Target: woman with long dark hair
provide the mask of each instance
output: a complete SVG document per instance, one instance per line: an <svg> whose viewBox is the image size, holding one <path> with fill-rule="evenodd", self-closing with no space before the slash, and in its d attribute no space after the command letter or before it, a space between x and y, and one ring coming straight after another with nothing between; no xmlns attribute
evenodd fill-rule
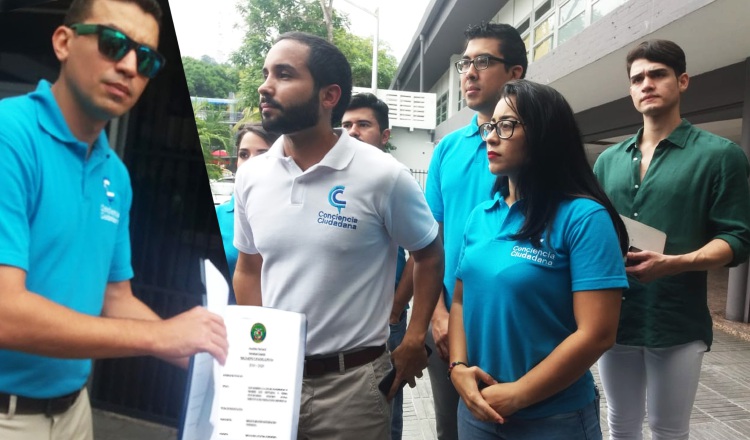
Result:
<svg viewBox="0 0 750 440"><path fill-rule="evenodd" d="M497 176L492 199L477 206L467 221L449 325L450 377L462 399L458 412L459 436L463 439L601 439L595 386L589 368L615 341L622 291L627 285L623 261L628 241L623 223L593 175L572 110L560 93L549 87L524 80L507 82L491 121L479 127L486 142L490 171Z"/></svg>

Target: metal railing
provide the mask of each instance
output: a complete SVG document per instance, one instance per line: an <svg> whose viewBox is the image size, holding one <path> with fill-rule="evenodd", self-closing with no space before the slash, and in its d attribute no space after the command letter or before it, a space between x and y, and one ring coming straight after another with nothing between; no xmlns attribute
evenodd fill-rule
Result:
<svg viewBox="0 0 750 440"><path fill-rule="evenodd" d="M425 170L417 170L411 169L410 171L419 184L423 191L425 190L425 186L428 172Z"/></svg>

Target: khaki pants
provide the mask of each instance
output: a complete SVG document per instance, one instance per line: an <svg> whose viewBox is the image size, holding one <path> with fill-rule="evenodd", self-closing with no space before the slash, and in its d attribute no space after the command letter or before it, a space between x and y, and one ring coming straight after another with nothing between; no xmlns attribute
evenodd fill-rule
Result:
<svg viewBox="0 0 750 440"><path fill-rule="evenodd" d="M305 378L303 382L298 433L298 440L390 440L390 406L378 388L378 384L391 368L390 355L387 351L373 362L348 370L344 374L332 373L317 377Z"/></svg>
<svg viewBox="0 0 750 440"><path fill-rule="evenodd" d="M93 431L91 411L87 391L84 389L72 407L64 413L47 418L44 414L24 415L10 413L6 414L0 414L0 440L93 440Z"/></svg>

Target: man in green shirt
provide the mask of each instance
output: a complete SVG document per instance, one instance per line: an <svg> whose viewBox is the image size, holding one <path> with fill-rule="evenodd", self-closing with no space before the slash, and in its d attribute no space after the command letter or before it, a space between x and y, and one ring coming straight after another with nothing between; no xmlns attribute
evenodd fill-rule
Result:
<svg viewBox="0 0 750 440"><path fill-rule="evenodd" d="M707 269L736 265L747 259L750 248L750 191L748 187L750 165L743 151L733 142L697 128L680 117L680 96L688 87L689 79L683 50L672 41L652 40L641 43L627 55L627 65L631 97L635 107L643 116L644 125L635 136L606 150L595 163L595 173L620 214L665 232L667 236L664 254L647 251L636 251L627 253L630 288L624 291L617 343L598 363L609 410L608 418L612 440L642 438L642 424L648 399L648 420L654 439L688 439L690 414L697 389L703 355L712 342L712 322L707 304Z"/></svg>

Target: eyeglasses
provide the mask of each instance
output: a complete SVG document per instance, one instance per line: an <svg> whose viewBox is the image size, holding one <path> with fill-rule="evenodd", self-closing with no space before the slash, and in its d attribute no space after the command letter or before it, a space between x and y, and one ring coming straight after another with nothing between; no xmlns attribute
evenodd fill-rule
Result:
<svg viewBox="0 0 750 440"><path fill-rule="evenodd" d="M488 122L480 125L479 128L481 138L486 142L490 135L493 129L494 129L500 139L508 139L513 136L516 125L524 125L523 123L517 120L509 119L504 119L494 123Z"/></svg>
<svg viewBox="0 0 750 440"><path fill-rule="evenodd" d="M79 24L81 23L68 26L79 35L97 34L98 38L98 49L101 54L114 61L118 61L124 58L131 50L135 50L137 62L136 69L139 74L152 79L162 69L166 62L165 58L154 49L145 45L136 42L120 31L104 25L94 24Z"/></svg>
<svg viewBox="0 0 750 440"><path fill-rule="evenodd" d="M472 59L462 59L456 62L455 65L458 73L464 73L468 72L472 64L473 64L476 70L484 70L488 68L491 60L504 63L508 62L502 58L497 57L490 55L480 55Z"/></svg>

